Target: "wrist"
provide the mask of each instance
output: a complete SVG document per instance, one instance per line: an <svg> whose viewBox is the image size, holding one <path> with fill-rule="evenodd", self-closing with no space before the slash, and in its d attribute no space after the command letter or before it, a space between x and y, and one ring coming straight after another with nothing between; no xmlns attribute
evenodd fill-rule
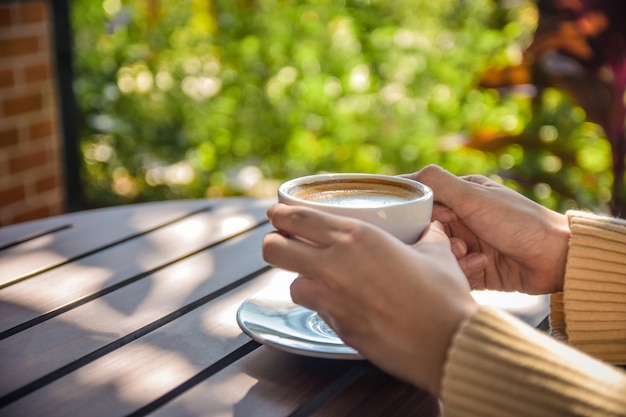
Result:
<svg viewBox="0 0 626 417"><path fill-rule="evenodd" d="M455 312L448 315L449 320L441 327L440 339L438 343L434 345L435 350L434 352L435 356L432 361L433 367L430 380L426 388L433 396L440 397L443 384L444 372L454 340L456 335L478 310L479 306L470 295L469 299L461 303L457 302L457 308Z"/></svg>
<svg viewBox="0 0 626 417"><path fill-rule="evenodd" d="M554 229L552 234L556 250L555 254L555 261L554 284L555 288L553 292L559 292L563 291L566 267L569 251L569 245L571 234L569 214L558 214L558 219L553 223Z"/></svg>

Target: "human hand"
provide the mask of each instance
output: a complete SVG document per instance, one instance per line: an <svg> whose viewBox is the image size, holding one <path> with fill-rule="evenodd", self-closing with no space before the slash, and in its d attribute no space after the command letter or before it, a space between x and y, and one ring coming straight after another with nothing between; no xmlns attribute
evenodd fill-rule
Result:
<svg viewBox="0 0 626 417"><path fill-rule="evenodd" d="M450 243L440 223L431 224L417 244L408 246L382 230L361 221L300 207L277 204L268 211L268 217L278 232L267 235L263 243L263 256L268 263L300 274L290 287L293 301L318 312L343 340L379 367L396 376L428 390L434 395L438 394L447 352L454 334L462 321L469 317L477 307L469 292L469 285L450 248Z"/></svg>
<svg viewBox="0 0 626 417"><path fill-rule="evenodd" d="M426 184L433 189L435 198L433 218L444 224L448 236L463 240L467 247L467 255L459 259L459 263L466 274L472 288L512 291L518 291L530 294L552 293L562 290L570 231L566 216L548 209L530 200L518 193L483 176L474 175L463 177L457 177L437 166L431 165L413 174L404 176Z"/></svg>

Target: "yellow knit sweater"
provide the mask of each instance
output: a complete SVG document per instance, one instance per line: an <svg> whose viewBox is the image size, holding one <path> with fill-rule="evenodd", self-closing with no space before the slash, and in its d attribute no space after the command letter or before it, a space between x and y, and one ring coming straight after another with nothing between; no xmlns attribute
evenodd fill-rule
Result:
<svg viewBox="0 0 626 417"><path fill-rule="evenodd" d="M626 365L626 221L602 217L573 210L568 214L571 234L563 293L551 295L551 336L534 329L506 313L482 306L458 331L449 352L442 386L443 414L448 417L465 416L495 417L520 416L626 416L626 372L610 364Z"/></svg>

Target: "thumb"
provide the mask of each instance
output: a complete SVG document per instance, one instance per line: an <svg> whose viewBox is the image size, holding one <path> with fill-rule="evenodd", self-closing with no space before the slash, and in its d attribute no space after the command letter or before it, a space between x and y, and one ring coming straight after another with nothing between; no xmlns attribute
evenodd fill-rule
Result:
<svg viewBox="0 0 626 417"><path fill-rule="evenodd" d="M436 165L430 165L417 172L406 177L410 178L423 183L429 186L433 190L435 201L444 205L459 215L463 216L462 211L471 209L469 202L476 201L476 192L485 185L478 176L462 178L454 175L448 171ZM487 182L489 179L484 178Z"/></svg>
<svg viewBox="0 0 626 417"><path fill-rule="evenodd" d="M449 239L445 232L443 225L438 221L433 221L428 225L419 241L418 240L417 245L427 243L434 243L443 245L450 250L451 244Z"/></svg>

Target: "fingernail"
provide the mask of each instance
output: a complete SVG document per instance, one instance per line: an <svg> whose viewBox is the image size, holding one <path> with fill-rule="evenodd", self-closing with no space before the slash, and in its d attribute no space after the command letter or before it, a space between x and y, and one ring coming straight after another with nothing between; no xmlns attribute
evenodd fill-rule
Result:
<svg viewBox="0 0 626 417"><path fill-rule="evenodd" d="M465 244L462 240L457 239L453 239L451 242L451 248L454 255L458 258L464 256L467 252L467 248Z"/></svg>
<svg viewBox="0 0 626 417"><path fill-rule="evenodd" d="M473 271L478 271L483 269L486 267L488 259L484 253L477 253L468 255L465 261L466 268Z"/></svg>

